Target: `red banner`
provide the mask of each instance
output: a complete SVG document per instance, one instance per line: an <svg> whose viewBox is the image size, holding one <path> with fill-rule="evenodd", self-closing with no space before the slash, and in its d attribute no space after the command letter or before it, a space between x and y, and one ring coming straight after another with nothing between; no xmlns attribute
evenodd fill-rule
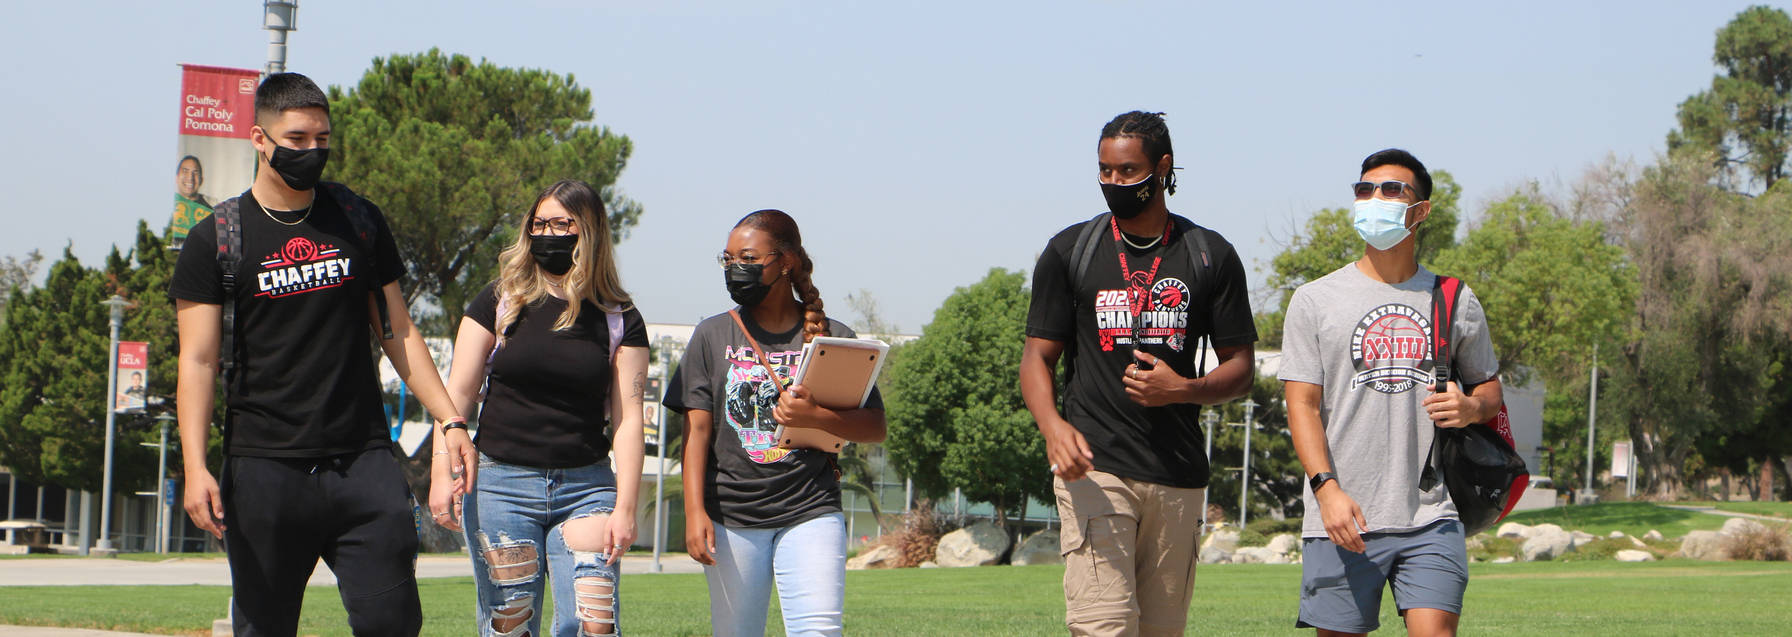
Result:
<svg viewBox="0 0 1792 637"><path fill-rule="evenodd" d="M143 413L146 405L147 389L147 356L148 342L119 342L118 347L117 373L118 379L114 410L120 413Z"/></svg>
<svg viewBox="0 0 1792 637"><path fill-rule="evenodd" d="M254 96L258 83L259 71L192 65L183 65L180 134L248 139L253 122Z"/></svg>

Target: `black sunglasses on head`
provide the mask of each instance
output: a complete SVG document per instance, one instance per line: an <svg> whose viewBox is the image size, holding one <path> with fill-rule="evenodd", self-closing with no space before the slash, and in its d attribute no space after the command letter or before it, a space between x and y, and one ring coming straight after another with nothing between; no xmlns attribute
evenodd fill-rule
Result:
<svg viewBox="0 0 1792 637"><path fill-rule="evenodd" d="M1399 199L1409 190L1417 200L1421 198L1418 191L1415 187L1403 182L1390 180L1378 184L1366 181L1361 181L1353 183L1353 191L1357 199L1367 199L1373 197L1378 187L1384 199Z"/></svg>

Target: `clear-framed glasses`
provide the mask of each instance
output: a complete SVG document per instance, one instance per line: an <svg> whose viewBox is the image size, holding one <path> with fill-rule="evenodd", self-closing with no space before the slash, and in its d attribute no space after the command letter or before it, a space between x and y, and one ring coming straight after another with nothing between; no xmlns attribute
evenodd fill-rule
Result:
<svg viewBox="0 0 1792 637"><path fill-rule="evenodd" d="M577 224L573 219L567 217L541 218L537 217L532 219L530 224L531 234L567 235Z"/></svg>
<svg viewBox="0 0 1792 637"><path fill-rule="evenodd" d="M724 251L716 256L717 263L723 270L735 264L752 265L768 262L772 257L782 254L779 252L772 252L761 254L744 254L737 257L730 255Z"/></svg>
<svg viewBox="0 0 1792 637"><path fill-rule="evenodd" d="M1361 181L1353 183L1353 192L1356 199L1368 199L1374 196L1378 189L1384 199L1394 200L1399 199L1409 191L1417 198L1419 197L1417 189L1411 185L1397 180L1390 180L1378 184L1373 182Z"/></svg>

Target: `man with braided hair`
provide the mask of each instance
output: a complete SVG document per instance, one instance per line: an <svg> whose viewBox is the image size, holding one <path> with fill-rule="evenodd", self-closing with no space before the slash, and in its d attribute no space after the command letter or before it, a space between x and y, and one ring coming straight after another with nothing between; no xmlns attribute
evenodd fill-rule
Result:
<svg viewBox="0 0 1792 637"><path fill-rule="evenodd" d="M1104 126L1098 146L1100 187L1111 211L1061 231L1049 242L1036 267L1020 377L1023 396L1045 440L1061 519L1067 627L1072 635L1182 635L1185 628L1204 514L1201 506L1210 473L1198 422L1201 405L1216 405L1245 396L1251 385L1256 333L1241 261L1225 238L1169 212L1164 199L1175 190L1171 141L1162 114L1131 111ZM1195 343L1206 337L1215 351L1218 365L1209 373ZM1066 359L1061 413L1053 373L1061 356Z"/></svg>

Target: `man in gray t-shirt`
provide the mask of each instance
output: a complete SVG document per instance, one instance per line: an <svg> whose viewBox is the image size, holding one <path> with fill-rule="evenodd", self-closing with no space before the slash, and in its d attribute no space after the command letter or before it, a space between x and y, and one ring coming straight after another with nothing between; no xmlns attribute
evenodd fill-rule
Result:
<svg viewBox="0 0 1792 637"><path fill-rule="evenodd" d="M1390 148L1366 159L1355 192L1354 225L1367 244L1363 258L1296 289L1287 308L1279 379L1284 380L1291 434L1310 481L1305 494L1303 581L1298 627L1316 627L1320 635L1367 633L1377 627L1382 585L1392 581L1397 604L1411 634L1454 635L1467 579L1466 547L1457 513L1441 480L1429 490L1420 490L1421 476L1437 427L1460 427L1493 419L1502 404L1497 361L1480 301L1464 286L1447 333L1456 372L1446 388L1434 385L1432 291L1438 277L1416 263L1411 229L1429 217L1431 181L1421 162L1407 152Z"/></svg>

